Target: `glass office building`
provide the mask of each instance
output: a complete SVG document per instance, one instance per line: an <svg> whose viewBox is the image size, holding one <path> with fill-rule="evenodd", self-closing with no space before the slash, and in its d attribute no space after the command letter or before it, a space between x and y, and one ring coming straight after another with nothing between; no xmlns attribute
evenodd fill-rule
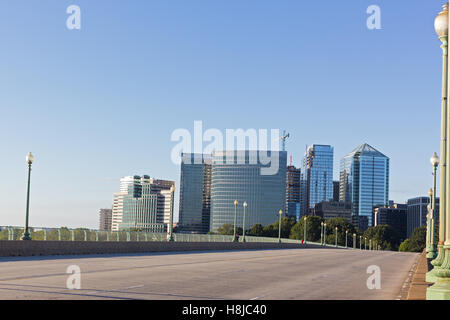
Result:
<svg viewBox="0 0 450 320"><path fill-rule="evenodd" d="M367 144L362 144L341 160L340 177L340 201L351 201L353 205L352 213L353 223L363 230L373 226L373 209L377 206L385 206L389 204L389 158L372 147Z"/></svg>
<svg viewBox="0 0 450 320"><path fill-rule="evenodd" d="M164 217L170 212L170 201L173 201L166 192L170 187L174 185L174 181L158 180L153 179L148 176L134 176L133 181L128 183L127 192L123 197L123 211L122 220L119 224L119 230L126 230L135 229L147 232L164 232L166 228L164 221ZM165 204L169 201L169 205Z"/></svg>
<svg viewBox="0 0 450 320"><path fill-rule="evenodd" d="M247 202L245 230L249 229L256 224L268 225L278 220L278 212L285 209L286 203L286 175L287 155L286 151L266 151L262 152L254 151L215 151L212 157L211 190L211 218L210 229L214 232L224 224L233 224L235 212L234 200L238 200L237 213L237 225L242 228L243 222L243 203ZM263 172L270 167L278 169L268 175ZM272 158L270 163L265 162L265 156Z"/></svg>
<svg viewBox="0 0 450 320"><path fill-rule="evenodd" d="M211 175L211 155L184 153L181 156L180 200L179 207L179 229L181 232L196 233L206 233L209 231L210 223Z"/></svg>
<svg viewBox="0 0 450 320"><path fill-rule="evenodd" d="M301 174L301 201L300 205L301 211L301 216L311 214L315 204L333 199L333 170L334 148L328 145L317 145L315 144L308 147L303 160L303 168Z"/></svg>

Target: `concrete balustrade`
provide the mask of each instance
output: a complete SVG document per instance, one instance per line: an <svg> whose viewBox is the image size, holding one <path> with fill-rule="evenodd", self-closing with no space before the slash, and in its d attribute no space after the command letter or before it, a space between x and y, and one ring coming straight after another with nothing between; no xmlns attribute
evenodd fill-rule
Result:
<svg viewBox="0 0 450 320"><path fill-rule="evenodd" d="M223 250L239 250L262 249L282 249L305 248L325 248L319 245L311 244L287 243L281 243L276 242L270 243L246 242L247 243L224 242L110 242L104 242L64 241L0 241L0 257L23 256L71 255L100 254L131 253L169 252L186 251L200 251Z"/></svg>

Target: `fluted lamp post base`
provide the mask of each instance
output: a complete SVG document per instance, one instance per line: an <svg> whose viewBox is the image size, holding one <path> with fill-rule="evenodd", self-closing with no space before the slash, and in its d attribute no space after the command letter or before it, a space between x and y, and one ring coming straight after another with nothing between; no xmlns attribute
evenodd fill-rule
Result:
<svg viewBox="0 0 450 320"><path fill-rule="evenodd" d="M32 240L30 233L27 231L26 231L21 238L21 240L23 240L27 241Z"/></svg>
<svg viewBox="0 0 450 320"><path fill-rule="evenodd" d="M437 280L435 284L427 289L427 300L450 300L450 248L449 244L444 246L445 254L443 263L440 268L435 271L436 278Z"/></svg>
<svg viewBox="0 0 450 320"><path fill-rule="evenodd" d="M432 270L427 273L426 274L426 282L433 283L437 282L437 277L436 273L440 268L444 260L444 247L441 243L438 246L438 255L436 259L430 262L434 267Z"/></svg>

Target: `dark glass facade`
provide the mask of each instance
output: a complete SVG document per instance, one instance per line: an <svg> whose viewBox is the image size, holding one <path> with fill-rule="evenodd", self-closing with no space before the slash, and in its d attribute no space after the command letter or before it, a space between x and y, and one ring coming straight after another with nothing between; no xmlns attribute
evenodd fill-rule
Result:
<svg viewBox="0 0 450 320"><path fill-rule="evenodd" d="M180 200L179 207L179 230L182 232L205 233L209 232L210 222L211 180L211 156L207 155L187 153L181 156Z"/></svg>
<svg viewBox="0 0 450 320"><path fill-rule="evenodd" d="M407 237L407 204L394 204L387 207L376 207L374 210L374 225L388 225L394 228L399 236L401 241L404 241Z"/></svg>
<svg viewBox="0 0 450 320"><path fill-rule="evenodd" d="M430 197L418 197L416 198L412 198L407 201L407 238L411 237L412 234L415 229L427 224L427 216L428 212L427 207L430 202ZM439 225L439 198L436 198L436 212L434 216L435 220L435 224Z"/></svg>

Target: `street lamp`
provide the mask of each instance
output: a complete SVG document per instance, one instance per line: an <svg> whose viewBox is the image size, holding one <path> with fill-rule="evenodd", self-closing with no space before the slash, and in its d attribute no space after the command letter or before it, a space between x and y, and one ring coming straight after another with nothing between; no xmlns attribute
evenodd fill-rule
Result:
<svg viewBox="0 0 450 320"><path fill-rule="evenodd" d="M305 245L306 243L306 230L307 216L304 216L304 234L303 239Z"/></svg>
<svg viewBox="0 0 450 320"><path fill-rule="evenodd" d="M353 237L353 248L355 251L356 247L356 235L354 232Z"/></svg>
<svg viewBox="0 0 450 320"><path fill-rule="evenodd" d="M345 247L348 248L348 235L349 231L347 229L346 231L346 236L345 243Z"/></svg>
<svg viewBox="0 0 450 320"><path fill-rule="evenodd" d="M367 249L367 237L364 237L365 243L364 241L365 245L364 247L366 251Z"/></svg>
<svg viewBox="0 0 450 320"><path fill-rule="evenodd" d="M281 242L281 219L283 212L280 208L279 213L279 234L278 238L280 244Z"/></svg>
<svg viewBox="0 0 450 320"><path fill-rule="evenodd" d="M432 196L433 192L432 188L430 188L428 194L430 201L427 207L426 224L427 228L426 237L426 248L427 258L432 258L433 252L432 254L431 242L432 244L431 236L432 230L431 232L432 226L431 222L432 210Z"/></svg>
<svg viewBox="0 0 450 320"><path fill-rule="evenodd" d="M236 228L237 218L237 208L238 202L236 199L234 202L235 209L234 220L234 237L233 242L238 242L237 232Z"/></svg>
<svg viewBox="0 0 450 320"><path fill-rule="evenodd" d="M321 222L321 239L320 243L322 246L323 242L323 228L324 222Z"/></svg>
<svg viewBox="0 0 450 320"><path fill-rule="evenodd" d="M362 236L360 236L360 241L359 242L360 246L360 250L362 250Z"/></svg>
<svg viewBox="0 0 450 320"><path fill-rule="evenodd" d="M173 184L170 189L171 195L171 196L170 215L168 231L168 235L167 238L169 242L173 242L174 241L173 232L173 219L174 201L174 197L175 187Z"/></svg>
<svg viewBox="0 0 450 320"><path fill-rule="evenodd" d="M428 258L432 258L432 259L436 258L437 254L436 252L435 229L435 224L436 218L435 220L436 206L436 176L437 168L439 164L440 160L436 152L435 151L433 155L430 159L430 162L433 168L433 185L431 201L431 212L430 225L431 223L430 232L430 255L426 257Z"/></svg>
<svg viewBox="0 0 450 320"><path fill-rule="evenodd" d="M34 157L30 151L26 157L26 161L28 165L28 175L27 194L26 211L25 228L24 233L22 237L22 240L32 240L31 235L29 231L29 204L30 188L31 168L32 164L34 161Z"/></svg>
<svg viewBox="0 0 450 320"><path fill-rule="evenodd" d="M244 212L243 217L243 242L246 242L245 237L246 229L245 231L245 227L246 221L245 223L246 215L247 202L244 202L243 205Z"/></svg>
<svg viewBox="0 0 450 320"><path fill-rule="evenodd" d="M335 247L338 247L338 227L335 227Z"/></svg>
<svg viewBox="0 0 450 320"><path fill-rule="evenodd" d="M326 246L326 229L327 225L325 221L324 226L324 238L323 245Z"/></svg>
<svg viewBox="0 0 450 320"><path fill-rule="evenodd" d="M370 239L369 242L369 251L373 250L372 249L372 239Z"/></svg>
<svg viewBox="0 0 450 320"><path fill-rule="evenodd" d="M442 96L441 137L441 146L440 150L442 161L441 161L440 184L440 203L438 257L431 262L435 268L426 275L426 281L431 282L436 281L436 284L427 289L427 300L446 300L450 299L450 263L449 259L450 249L450 219L449 214L450 210L449 201L450 194L449 177L446 169L450 150L450 142L448 138L449 127L448 126L449 117L448 112L448 86L449 82L448 63L448 38L449 16L449 6L447 2L436 18L434 24L435 30L439 38L442 43L441 47L443 52L442 91Z"/></svg>

